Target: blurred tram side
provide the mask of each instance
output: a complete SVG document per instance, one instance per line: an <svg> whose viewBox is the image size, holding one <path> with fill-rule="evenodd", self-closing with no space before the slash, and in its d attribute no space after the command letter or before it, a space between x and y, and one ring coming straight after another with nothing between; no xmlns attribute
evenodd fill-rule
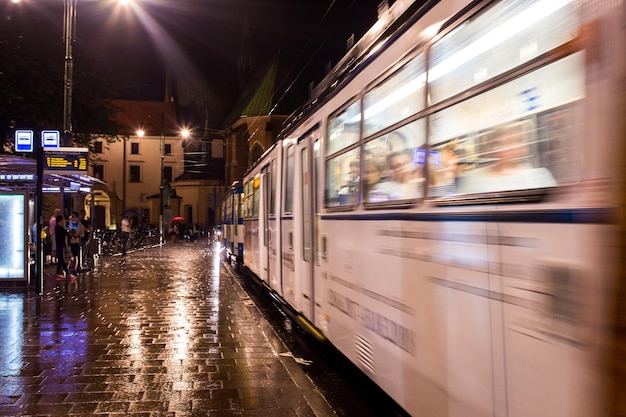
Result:
<svg viewBox="0 0 626 417"><path fill-rule="evenodd" d="M281 203L285 197L287 202L293 190L293 183L282 183L280 174L283 170L283 142L279 141L264 153L254 173L248 176L244 184L244 202L243 206L244 228L244 244L247 255L245 264L255 275L273 288L282 291L283 276L289 274L280 267L280 263L286 256L284 251L288 250L293 239L292 235L283 236L282 229L289 229L291 211L288 206L285 215L281 216ZM293 170L293 162L291 157L287 157L287 162Z"/></svg>
<svg viewBox="0 0 626 417"><path fill-rule="evenodd" d="M230 260L235 260L240 263L243 263L244 248L243 243L244 232L243 231L242 201L243 189L241 183L237 181L229 187L222 201L220 213L221 225L220 230L221 235L219 238L224 249L224 256Z"/></svg>
<svg viewBox="0 0 626 417"><path fill-rule="evenodd" d="M411 415L458 417L498 416L551 417L615 416L623 414L625 329L624 207L626 199L625 56L625 6L623 0L417 1L397 0L313 92L314 98L304 112L292 120L277 143L248 171L243 182L244 264L299 314L300 322L314 334L332 344Z"/></svg>

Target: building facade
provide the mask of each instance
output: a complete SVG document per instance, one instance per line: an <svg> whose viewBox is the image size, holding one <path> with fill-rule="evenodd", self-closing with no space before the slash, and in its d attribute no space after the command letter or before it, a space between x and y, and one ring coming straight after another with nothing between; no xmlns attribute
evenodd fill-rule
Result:
<svg viewBox="0 0 626 417"><path fill-rule="evenodd" d="M117 228L123 212L133 208L143 214L141 221L146 223L159 224L161 208L161 185L164 185L163 207L164 215L175 216L179 215L180 200L171 189L170 184L184 172L184 154L173 102L152 102L115 100L114 104L121 109L117 121L128 129L129 135L126 139L109 143L104 139L96 139L91 145L89 174L105 182L94 190L93 197L94 203L91 211L96 227L104 229ZM88 207L92 205L91 196L87 196L85 203Z"/></svg>
<svg viewBox="0 0 626 417"><path fill-rule="evenodd" d="M161 148L163 144L163 181L170 184L175 177L183 173L183 152L179 137L173 136L142 136L134 135L123 141L110 143L100 140L94 141L94 151L91 158L90 174L108 184L95 191L95 206L99 212L96 217L102 219L104 228L109 228L120 221L122 212L128 209L136 209L144 214L144 220L158 225L160 213L159 201L161 180ZM170 202L170 207L174 216L179 214L178 207L172 207Z"/></svg>
<svg viewBox="0 0 626 417"><path fill-rule="evenodd" d="M260 116L243 116L230 125L224 132L225 162L225 176L226 184L230 185L234 182L242 179L247 170L275 141L287 116L262 115Z"/></svg>

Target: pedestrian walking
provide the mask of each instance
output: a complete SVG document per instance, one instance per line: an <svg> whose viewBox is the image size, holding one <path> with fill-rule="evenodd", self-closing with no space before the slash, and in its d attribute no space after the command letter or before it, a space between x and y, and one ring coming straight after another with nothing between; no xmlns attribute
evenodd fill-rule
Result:
<svg viewBox="0 0 626 417"><path fill-rule="evenodd" d="M128 240L129 240L131 227L129 217L125 215L122 219L121 223L122 241L122 257L124 258L126 257Z"/></svg>
<svg viewBox="0 0 626 417"><path fill-rule="evenodd" d="M68 226L69 237L69 241L72 253L72 258L68 267L72 274L76 275L79 268L80 270L80 249L82 237L84 236L84 227L80 220L78 212L72 212Z"/></svg>
<svg viewBox="0 0 626 417"><path fill-rule="evenodd" d="M71 251L69 245L68 232L65 228L65 219L60 213L55 219L55 232L54 234L56 246L57 268L56 280L64 280L66 276L72 280L77 279L76 275L68 273L68 267L66 256L67 250L71 254ZM71 255L67 257L67 258L71 259Z"/></svg>
<svg viewBox="0 0 626 417"><path fill-rule="evenodd" d="M81 239L81 270L86 270L90 268L87 264L87 259L92 256L90 249L89 251L92 228L90 219L86 217L86 212L83 208L80 213L80 219L82 226L83 224L84 232L83 236Z"/></svg>
<svg viewBox="0 0 626 417"><path fill-rule="evenodd" d="M170 238L173 244L174 243L178 242L179 231L177 223L173 222L170 227Z"/></svg>
<svg viewBox="0 0 626 417"><path fill-rule="evenodd" d="M51 251L51 255L50 264L54 265L56 262L54 258L56 256L57 250L55 235L56 227L56 220L57 216L61 215L61 211L59 208L55 208L53 213L49 221L49 225L48 229L50 234L52 246Z"/></svg>

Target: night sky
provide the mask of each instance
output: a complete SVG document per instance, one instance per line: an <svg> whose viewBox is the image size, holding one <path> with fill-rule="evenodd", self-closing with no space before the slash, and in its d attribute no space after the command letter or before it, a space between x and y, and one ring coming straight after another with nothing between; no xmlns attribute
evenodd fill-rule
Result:
<svg viewBox="0 0 626 417"><path fill-rule="evenodd" d="M244 20L249 23L252 65L258 68L278 52L293 58L293 73L303 73L300 81L306 85L321 80L326 62L336 63L344 54L346 41L352 32L358 38L375 22L379 0L167 0L136 0L133 9L119 10L119 5L105 13L104 6L85 2L79 4L77 30L78 42L91 45L85 51L90 62L97 63L96 67L105 74L131 80L135 88L126 89L127 98L162 99L165 67L176 77L195 77L222 82L233 78L241 48L241 40Z"/></svg>
<svg viewBox="0 0 626 417"><path fill-rule="evenodd" d="M244 22L248 24L250 36L249 43L252 71L260 69L279 53L289 64L285 70L290 79L297 78L294 88L299 88L306 93L306 87L312 82L317 83L324 77L324 69L328 63L336 64L346 52L346 41L353 32L357 41L376 20L379 0L131 0L131 6L122 7L114 0L77 0L76 41L72 50L76 71L90 71L115 87L114 98L137 100L164 100L166 72L175 83L186 88L189 93L177 97L180 106L197 106L196 120L206 107L213 116L211 123L217 125L241 90L237 82L237 63L241 48ZM63 0L22 0L18 5L2 0L3 18L12 19L12 25L29 37L42 37L42 48L56 48L55 56L63 53L62 35ZM285 89L291 82L278 80Z"/></svg>

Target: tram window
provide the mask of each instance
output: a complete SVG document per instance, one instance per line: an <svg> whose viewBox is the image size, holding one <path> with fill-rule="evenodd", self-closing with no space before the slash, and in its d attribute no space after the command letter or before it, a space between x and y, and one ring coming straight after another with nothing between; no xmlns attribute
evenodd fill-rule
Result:
<svg viewBox="0 0 626 417"><path fill-rule="evenodd" d="M271 182L271 186L270 203L269 212L270 216L275 216L276 190L276 179L277 175L276 170L276 159L272 159L271 164L270 172Z"/></svg>
<svg viewBox="0 0 626 417"><path fill-rule="evenodd" d="M260 193L260 176L261 175L257 174L254 179L253 182L253 214L251 214L255 217L259 217Z"/></svg>
<svg viewBox="0 0 626 417"><path fill-rule="evenodd" d="M525 0L512 2L499 2L484 13L458 27L432 46L429 56L429 91L432 103L436 103L492 78L533 59L570 40L575 36L578 25L574 2L547 0Z"/></svg>
<svg viewBox="0 0 626 417"><path fill-rule="evenodd" d="M242 200L243 210L243 214L244 218L249 217L248 215L247 208L247 181L243 186L243 195Z"/></svg>
<svg viewBox="0 0 626 417"><path fill-rule="evenodd" d="M229 194L227 200L226 198L225 206L225 210L226 224L231 224L233 220L232 201L232 196L233 195Z"/></svg>
<svg viewBox="0 0 626 417"><path fill-rule="evenodd" d="M438 158L432 158L429 162L428 171L429 169L429 195L432 197L438 197L456 193L457 189L457 183L464 170L471 170L472 168L467 155L473 155L473 136L463 137L448 141L432 148L430 154L436 154Z"/></svg>
<svg viewBox="0 0 626 417"><path fill-rule="evenodd" d="M249 185L248 192L248 200L247 198L248 206L248 213L250 217L254 217L254 195L253 180L249 182L248 187Z"/></svg>
<svg viewBox="0 0 626 417"><path fill-rule="evenodd" d="M508 83L434 114L430 120L430 141L432 151L441 153L442 159L446 164L455 159L456 176L453 188L443 179L451 177L442 171L445 165L431 167L429 195L436 196L454 194L495 192L543 188L575 180L579 165L578 153L581 129L575 129L575 113L580 98L584 97L584 58L582 53L576 53ZM508 121L501 121L504 115L518 115ZM517 143L512 143L513 138L517 139ZM510 167L503 170L504 164Z"/></svg>
<svg viewBox="0 0 626 417"><path fill-rule="evenodd" d="M244 184L243 190L244 194L243 204L244 202L243 211L243 215L246 217L250 217L250 205L252 198L252 196L250 192L250 181L249 181Z"/></svg>
<svg viewBox="0 0 626 417"><path fill-rule="evenodd" d="M237 226L239 216L238 209L238 194L234 191L233 190L232 196L229 200L229 205L232 205L232 207L229 207L229 212L233 214L229 217L231 217L233 225L234 225L234 235L238 235L237 230L236 224Z"/></svg>
<svg viewBox="0 0 626 417"><path fill-rule="evenodd" d="M242 189L242 192L238 194L236 201L237 201L237 208L238 212L237 213L237 219L241 218L243 213L245 213L245 207L244 209L245 200L245 196Z"/></svg>
<svg viewBox="0 0 626 417"><path fill-rule="evenodd" d="M360 166L359 149L354 149L328 160L326 170L327 170L326 181L326 207L346 206L356 204L358 197L360 177Z"/></svg>
<svg viewBox="0 0 626 417"><path fill-rule="evenodd" d="M583 119L581 106L564 106L541 113L537 117L537 150L540 160L540 166L548 167L559 183L572 183L580 180L581 170L580 171L581 161L580 146L577 142L581 140L580 134L582 127L579 123Z"/></svg>
<svg viewBox="0 0 626 417"><path fill-rule="evenodd" d="M360 136L360 102L356 101L336 116L330 118L328 122L328 131L327 154L332 154L344 148L357 142Z"/></svg>
<svg viewBox="0 0 626 417"><path fill-rule="evenodd" d="M286 165L285 178L285 188L284 213L292 213L293 197L294 169L294 146L290 146L287 151Z"/></svg>
<svg viewBox="0 0 626 417"><path fill-rule="evenodd" d="M426 152L424 148L425 140L425 121L421 119L402 128L388 133L366 143L364 147L364 178L363 182L365 203L376 203L388 201L403 200L418 198L422 196L425 179L425 166Z"/></svg>
<svg viewBox="0 0 626 417"><path fill-rule="evenodd" d="M364 136L367 137L416 113L425 108L425 61L422 53L389 77L366 93L364 97Z"/></svg>
<svg viewBox="0 0 626 417"><path fill-rule="evenodd" d="M555 179L547 168L539 166L539 160L536 150L536 127L529 119L498 126L493 130L477 137L481 155L486 162L485 166L475 169L470 174L460 177L458 192L463 193L490 192L517 189L526 189L552 187L556 185Z"/></svg>
<svg viewBox="0 0 626 417"><path fill-rule="evenodd" d="M252 181L248 181L246 184L245 191L246 195L245 202L245 211L246 217L252 217L253 212L252 208L253 202L253 187Z"/></svg>
<svg viewBox="0 0 626 417"><path fill-rule="evenodd" d="M534 118L528 118L496 126L492 129L449 142L439 147L443 162L439 167L433 166L433 174L431 175L430 194L434 196L449 194L455 191L461 194L471 194L542 188L557 186L556 180L548 168L541 166L541 159L538 154L537 129Z"/></svg>

